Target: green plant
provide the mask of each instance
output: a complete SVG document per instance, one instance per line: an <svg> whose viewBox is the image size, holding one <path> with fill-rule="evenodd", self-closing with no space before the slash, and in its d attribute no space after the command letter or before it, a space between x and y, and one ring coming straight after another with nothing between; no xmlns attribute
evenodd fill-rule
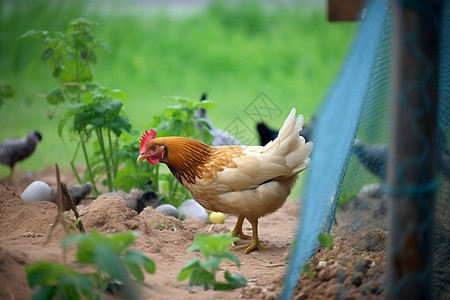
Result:
<svg viewBox="0 0 450 300"><path fill-rule="evenodd" d="M225 282L216 281L216 274L224 260L230 260L240 267L240 262L237 256L236 256L229 251L228 246L233 242L240 239L232 236L231 233L211 235L211 236L201 233L200 233L195 236L194 242L188 250L189 251L199 250L204 256L204 261L200 261L198 257L193 258L187 262L178 275L177 280L182 281L189 278L189 285L203 286L206 289L223 290L239 288L245 285L246 281L245 277L240 274L232 274L226 270L224 274Z"/></svg>
<svg viewBox="0 0 450 300"><path fill-rule="evenodd" d="M126 91L128 100L124 105L133 128L145 129L153 116L162 112L161 98L167 95L184 95L196 100L205 91L217 103L218 109L211 111L210 116L216 126L225 129L235 117L241 117L255 134L254 126L243 110L262 89L286 113L294 106L304 115L307 124L321 102L341 65L358 26L356 22L327 23L326 11L308 1L290 1L282 5L272 5L268 10L265 3L258 2L263 8L256 12L262 17L249 17L248 1L221 1L222 9L208 5L205 9L182 17L140 5L139 1L131 3L114 1L111 10L102 9L102 1L4 1L0 1L0 50L0 83L10 83L16 90L15 101L6 101L0 113L0 128L9 128L0 132L0 140L12 136L20 136L32 129L38 129L46 137L50 137L55 133L54 122L45 121L45 113L54 107L36 98L36 94L49 91L54 87L53 77L44 75L48 66L38 61L41 52L36 40L16 38L31 28L64 31L69 21L81 15L102 25L94 28L95 37L100 37L112 50L112 55L98 52L98 63L94 66L95 78L105 86L119 88ZM63 169L70 167L62 143L45 139L31 159L22 162L21 167L28 170L40 170L57 162ZM280 127L285 118L284 114L267 122L272 127ZM7 176L10 170L0 165L0 176ZM292 192L292 198L298 197L298 188ZM78 155L77 163L83 162L82 155Z"/></svg>
<svg viewBox="0 0 450 300"><path fill-rule="evenodd" d="M309 262L306 262L302 267L301 276L306 276L304 277L312 278L314 276Z"/></svg>
<svg viewBox="0 0 450 300"><path fill-rule="evenodd" d="M0 109L4 102L5 97L6 98L13 98L15 94L15 90L8 84L4 84L6 85L0 85Z"/></svg>
<svg viewBox="0 0 450 300"><path fill-rule="evenodd" d="M128 132L132 129L129 120L123 115L122 108L123 103L126 99L125 93L120 90L107 88L94 81L92 67L97 61L96 49L101 48L109 52L108 46L94 37L91 32L96 23L80 18L71 21L65 33L56 32L52 35L44 30L31 30L22 35L22 37L31 37L39 39L44 50L41 54L41 60L47 62L50 68L51 73L59 86L46 95L47 102L55 108L49 115L50 119L56 116L56 110L64 102L67 106L67 110L60 120L58 128L58 134L63 144L73 171L79 182L83 182L74 165L80 146L87 166L85 177L93 183L94 193L98 195L96 184L98 178L106 173L106 184L111 192L114 188L114 178L120 165L115 159L115 150L118 146L118 139L122 132ZM70 119L72 123L70 138L78 140L74 150L70 151L64 137L64 127ZM94 151L96 161L89 157L86 145L93 135L96 139Z"/></svg>
<svg viewBox="0 0 450 300"><path fill-rule="evenodd" d="M134 242L137 232L116 233L108 236L101 235L94 229L90 235L84 234L69 234L61 241L64 248L74 245L79 246L76 255L77 262L93 266L95 272L79 272L67 265L43 261L32 264L25 267L29 285L32 287L39 286L33 295L32 299L78 299L85 297L87 299L100 299L102 294L112 282L117 282L123 286L123 292L127 297L136 298L135 292L131 285L130 272L137 281L144 281L144 270L152 275L155 271L155 265L153 261L138 251L126 249Z"/></svg>
<svg viewBox="0 0 450 300"><path fill-rule="evenodd" d="M333 245L333 237L331 234L327 234L319 233L318 238L320 246L325 248L332 249Z"/></svg>
<svg viewBox="0 0 450 300"><path fill-rule="evenodd" d="M191 196L188 193L168 170L161 171L161 164L152 165L147 163L136 164L136 159L139 149L139 134L134 134L128 145L122 149L118 154L120 158L126 165L118 171L115 182L116 186L128 192L133 187L144 189L148 188L147 184L149 180L153 183L154 189L162 194L165 203L171 204L177 207L185 200ZM214 108L215 104L210 101L201 101L178 97L165 97L168 100L175 103L166 107L159 116L154 116L149 126L157 131L158 137L171 136L181 136L199 140L205 143L210 144L213 138L207 129L210 129L209 124L203 119L199 118L196 114L199 108L209 109ZM197 124L202 126L197 129Z"/></svg>

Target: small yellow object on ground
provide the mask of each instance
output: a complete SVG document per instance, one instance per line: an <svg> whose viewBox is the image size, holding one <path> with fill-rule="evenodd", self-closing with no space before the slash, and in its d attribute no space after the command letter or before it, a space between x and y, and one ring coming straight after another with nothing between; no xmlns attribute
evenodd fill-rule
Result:
<svg viewBox="0 0 450 300"><path fill-rule="evenodd" d="M213 212L209 215L209 219L211 223L216 224L223 224L225 220L225 215L223 213L219 212Z"/></svg>

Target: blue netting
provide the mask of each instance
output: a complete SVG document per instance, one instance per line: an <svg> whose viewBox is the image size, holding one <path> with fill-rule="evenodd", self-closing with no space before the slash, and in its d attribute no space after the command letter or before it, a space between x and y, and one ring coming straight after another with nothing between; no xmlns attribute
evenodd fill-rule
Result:
<svg viewBox="0 0 450 300"><path fill-rule="evenodd" d="M386 1L372 1L367 9L366 19L362 23L350 53L338 79L331 89L317 118L313 137L314 147L306 185L296 244L293 250L291 261L286 277L285 286L281 299L288 299L297 284L302 267L312 256L318 245L318 233L323 231L328 232L331 227L340 192L340 189L350 156L351 147L357 128L365 96L369 86L369 80L372 76L372 68L376 60L376 55L384 23L386 7Z"/></svg>
<svg viewBox="0 0 450 300"><path fill-rule="evenodd" d="M289 299L298 281L303 265L308 262L318 247L318 233L330 231L339 201L347 201L354 198L363 186L373 183L378 183L380 187L385 186L389 153L388 140L390 110L391 76L391 2L375 0L368 4L367 13L355 38L354 43L341 72L328 94L317 117L313 139L315 144L308 176L303 196L303 203L300 217L297 238L286 277L285 284L281 299ZM446 0L442 14L440 61L438 125L438 174L439 186L436 196L435 222L434 229L435 242L433 271L434 281L433 289L435 297L444 299L448 295L450 280L448 273L450 266L450 155L448 139L450 134L450 1ZM410 51L418 53L412 41ZM417 280L426 280L417 276ZM432 143L433 139L425 142ZM421 5L417 10L423 9ZM411 41L416 37L412 36ZM436 19L430 21L440 21Z"/></svg>

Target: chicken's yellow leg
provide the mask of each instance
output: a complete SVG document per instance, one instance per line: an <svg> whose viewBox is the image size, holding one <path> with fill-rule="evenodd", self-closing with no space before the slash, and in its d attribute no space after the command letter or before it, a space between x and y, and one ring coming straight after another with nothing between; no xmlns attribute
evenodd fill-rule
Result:
<svg viewBox="0 0 450 300"><path fill-rule="evenodd" d="M245 218L241 216L239 216L235 226L231 233L233 234L231 235L244 239L252 239L252 236L246 235L243 233L242 228Z"/></svg>
<svg viewBox="0 0 450 300"><path fill-rule="evenodd" d="M251 224L252 226L252 242L249 244L238 246L233 247L232 250L246 249L245 250L245 252L248 253L256 249L261 250L272 250L270 249L272 248L261 245L261 244L258 237L258 219L256 218L247 218ZM238 221L239 223L239 218Z"/></svg>

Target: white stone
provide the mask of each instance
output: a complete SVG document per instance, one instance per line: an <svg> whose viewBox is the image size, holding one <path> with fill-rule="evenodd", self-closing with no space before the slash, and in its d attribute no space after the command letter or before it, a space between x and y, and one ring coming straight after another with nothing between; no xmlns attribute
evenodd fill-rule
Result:
<svg viewBox="0 0 450 300"><path fill-rule="evenodd" d="M189 199L187 200L186 200L179 206L178 211L182 219L192 218L196 218L206 222L209 221L209 216L206 210L199 204L193 199Z"/></svg>
<svg viewBox="0 0 450 300"><path fill-rule="evenodd" d="M156 211L161 212L174 217L177 218L179 218L179 213L176 207L172 205L168 204L162 204L155 208Z"/></svg>
<svg viewBox="0 0 450 300"><path fill-rule="evenodd" d="M28 202L43 201L52 201L52 194L50 186L46 183L42 181L34 181L24 190L21 196L24 200Z"/></svg>

